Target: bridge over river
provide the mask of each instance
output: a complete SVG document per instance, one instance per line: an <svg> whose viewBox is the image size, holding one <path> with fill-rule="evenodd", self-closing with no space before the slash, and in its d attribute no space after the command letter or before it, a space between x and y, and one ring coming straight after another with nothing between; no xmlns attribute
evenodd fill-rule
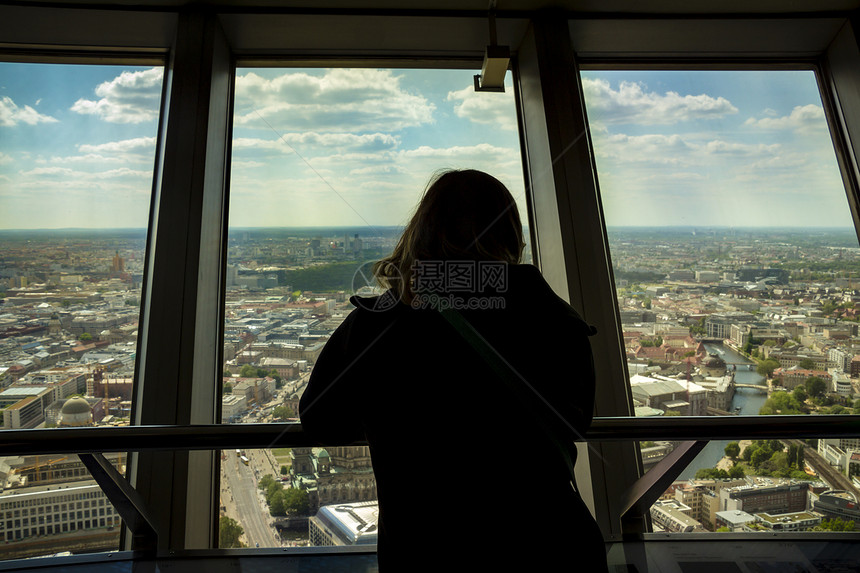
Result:
<svg viewBox="0 0 860 573"><path fill-rule="evenodd" d="M735 386L737 388L748 388L757 390L767 394L768 388L766 385L748 384L740 384L736 383Z"/></svg>

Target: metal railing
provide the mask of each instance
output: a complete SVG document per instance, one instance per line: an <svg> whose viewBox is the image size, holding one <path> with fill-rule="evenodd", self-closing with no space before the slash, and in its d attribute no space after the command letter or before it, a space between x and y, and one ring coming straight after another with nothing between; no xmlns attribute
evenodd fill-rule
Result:
<svg viewBox="0 0 860 573"><path fill-rule="evenodd" d="M63 453L87 453L194 450L219 450L241 448L299 447L317 444L302 432L301 423L269 423L265 424L220 424L183 426L165 425L7 430L0 431L0 456ZM776 438L860 437L860 415L800 416L643 417L600 417L594 419L588 431L580 441L589 442L617 441L738 439L753 437L765 439Z"/></svg>
<svg viewBox="0 0 860 573"><path fill-rule="evenodd" d="M225 424L186 426L169 425L9 430L0 432L0 456L59 454L77 454L100 486L134 536L136 549L153 553L157 547L158 533L139 494L102 454L106 452L136 452L245 449L312 446L317 444L303 433L300 423L275 423L271 424ZM860 416L834 415L830 416L759 416L610 418L595 418L581 442L666 440L683 442L630 487L623 497L621 523L633 523L642 516L710 440L755 438L764 439L793 438L843 438L860 436Z"/></svg>

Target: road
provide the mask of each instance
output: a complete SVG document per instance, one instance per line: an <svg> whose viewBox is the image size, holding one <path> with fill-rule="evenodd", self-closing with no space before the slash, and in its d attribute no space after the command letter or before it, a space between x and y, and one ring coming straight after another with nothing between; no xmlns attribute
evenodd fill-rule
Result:
<svg viewBox="0 0 860 573"><path fill-rule="evenodd" d="M243 464L234 452L227 452L226 459L221 462L221 490L222 504L226 506L228 515L237 520L244 529L244 540L247 546L254 547L281 547L282 544L273 526L274 520L269 514L262 493L257 486L257 479L252 468Z"/></svg>

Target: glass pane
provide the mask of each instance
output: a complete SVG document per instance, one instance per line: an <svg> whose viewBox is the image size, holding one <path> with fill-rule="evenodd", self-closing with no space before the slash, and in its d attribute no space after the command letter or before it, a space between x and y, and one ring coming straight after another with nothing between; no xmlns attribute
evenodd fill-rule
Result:
<svg viewBox="0 0 860 573"><path fill-rule="evenodd" d="M122 519L83 464L75 454L64 455L5 457L0 462L6 475L6 487L0 495L0 537L4 542L4 560L53 555L64 555L118 550ZM104 456L118 471L124 474L127 460L123 453L109 453Z"/></svg>
<svg viewBox="0 0 860 573"><path fill-rule="evenodd" d="M859 440L829 439L784 440L742 439L726 442L722 457L710 466L701 466L699 457L691 464L650 509L653 531L682 532L798 532L811 531L856 532L860 518L857 474L860 461L855 459ZM660 447L671 449L672 443L656 443L641 443L643 458L655 464L653 452Z"/></svg>
<svg viewBox="0 0 860 573"><path fill-rule="evenodd" d="M68 427L128 424L132 392L142 278L162 80L162 68L0 63L0 345L0 402L3 429ZM7 481L0 499L0 523L4 527L5 557L42 555L65 551L93 551L118 548L118 518L75 456L25 456L0 459L0 471ZM73 490L83 495L73 513L69 507Z"/></svg>
<svg viewBox="0 0 860 573"><path fill-rule="evenodd" d="M522 219L527 221L514 96L511 85L505 93L474 92L471 70L301 69L241 69L237 72L231 176L222 412L223 423L296 421L298 401L323 344L352 309L348 297L375 287L367 281L372 263L391 252L433 172L446 168L475 168L492 174L506 184L517 199ZM251 546L330 544L319 525L346 514L323 509L331 504L348 505L363 520L374 513L376 494L368 447L333 447L224 453L222 459L222 496L235 501L222 505L223 515L244 530L238 541ZM261 504L282 534L274 540L265 528L243 523L243 518L256 523ZM307 511L283 510L281 496L308 499ZM254 482L258 496L240 496L235 489ZM351 543L374 543L367 528ZM226 519L221 532L238 530ZM233 543L232 533L222 541Z"/></svg>
<svg viewBox="0 0 860 573"><path fill-rule="evenodd" d="M856 401L857 313L854 288L860 269L860 250L813 71L603 71L591 70L581 73L609 239L636 416L816 414L860 413L860 401ZM806 482L809 468L796 463L796 443L775 441L752 462L727 455L737 446L748 453L746 442L712 441L680 477L684 480L666 495L702 484L696 478L746 476L744 484L763 488L751 475L773 483ZM671 442L641 442L640 446L646 471L675 447ZM856 445L835 444L844 457ZM702 523L705 530L717 530L712 518ZM831 480L829 488L843 489Z"/></svg>

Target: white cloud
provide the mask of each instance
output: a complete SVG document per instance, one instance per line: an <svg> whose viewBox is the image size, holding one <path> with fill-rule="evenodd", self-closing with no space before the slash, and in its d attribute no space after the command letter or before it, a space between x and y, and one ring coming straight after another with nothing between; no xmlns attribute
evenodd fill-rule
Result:
<svg viewBox="0 0 860 573"><path fill-rule="evenodd" d="M34 161L38 164L44 164L49 162L53 164L64 164L68 163L97 165L102 164L152 163L155 150L156 137L139 137L129 139L98 144L77 144L77 150L82 153L78 155L60 156L52 156L49 161L40 157Z"/></svg>
<svg viewBox="0 0 860 573"><path fill-rule="evenodd" d="M481 143L470 146L456 146L444 148L436 148L428 146L420 146L414 149L404 150L399 153L400 156L406 158L458 159L467 160L479 159L484 161L504 158L513 155L519 158L517 150L501 147L486 143Z"/></svg>
<svg viewBox="0 0 860 573"><path fill-rule="evenodd" d="M503 129L513 131L517 129L516 117L513 92L509 89L504 92L475 92L473 85L460 90L448 92L447 100L457 102L454 107L455 114L460 117L476 123L495 125Z"/></svg>
<svg viewBox="0 0 860 573"><path fill-rule="evenodd" d="M662 173L649 176L643 180L651 181L666 182L664 181L681 182L702 181L708 178L704 175L696 172L672 172L668 173Z"/></svg>
<svg viewBox="0 0 860 573"><path fill-rule="evenodd" d="M583 78L583 88L588 105L589 116L593 120L608 123L632 123L645 125L672 124L684 121L719 118L729 114L737 113L738 109L723 97L712 97L706 94L694 95L682 95L672 91L661 94L654 92L647 92L643 84L631 82L621 82L617 89L612 89L609 80Z"/></svg>
<svg viewBox="0 0 860 573"><path fill-rule="evenodd" d="M298 147L299 152L308 148L324 148L326 153L334 151L367 152L376 152L389 150L399 146L400 140L397 136L383 133L359 134L345 133L291 132L282 135L276 139L242 138L234 138L232 144L233 150L245 150L252 149L256 151L266 150L291 153Z"/></svg>
<svg viewBox="0 0 860 573"><path fill-rule="evenodd" d="M805 133L812 131L826 130L827 126L823 109L822 107L814 104L794 107L791 113L787 116L775 117L765 111L768 116L760 119L750 118L745 121L745 125L770 130L790 130Z"/></svg>
<svg viewBox="0 0 860 573"><path fill-rule="evenodd" d="M19 107L12 99L7 96L3 96L0 100L0 126L7 127L11 127L23 123L30 125L35 125L41 123L54 123L59 121L55 118L41 114L31 107L26 105Z"/></svg>
<svg viewBox="0 0 860 573"><path fill-rule="evenodd" d="M381 175L402 174L410 172L405 167L391 164L381 165L369 166L351 169L349 173L351 175L372 175L376 176Z"/></svg>
<svg viewBox="0 0 860 573"><path fill-rule="evenodd" d="M689 161L690 155L696 150L696 146L692 145L676 134L672 135L650 134L634 136L623 134L606 135L605 133L600 133L595 136L595 151L598 157L615 160L623 164L642 162L653 164L678 164Z"/></svg>
<svg viewBox="0 0 860 573"><path fill-rule="evenodd" d="M9 155L2 152L0 152L0 165L5 165L10 164L13 162L13 158Z"/></svg>
<svg viewBox="0 0 860 573"><path fill-rule="evenodd" d="M781 147L780 144L752 144L733 142L729 142L721 140L708 141L704 146L704 150L707 154L718 155L724 155L743 156L747 157L772 155L779 152Z"/></svg>
<svg viewBox="0 0 860 573"><path fill-rule="evenodd" d="M85 153L125 154L132 152L143 152L151 155L154 150L156 143L156 137L139 137L135 138L99 144L81 144L77 146L78 150Z"/></svg>
<svg viewBox="0 0 860 573"><path fill-rule="evenodd" d="M124 124L151 121L158 117L160 106L161 89L163 72L162 68L152 68L144 71L125 71L111 81L104 82L95 88L95 93L100 99L96 100L80 99L72 105L71 110L81 114L94 115L108 122Z"/></svg>
<svg viewBox="0 0 860 573"><path fill-rule="evenodd" d="M314 76L301 72L289 72L271 79L266 79L253 72L238 76L236 81L237 109L234 119L235 125L273 129L278 132L301 131L306 130L346 132L377 131L391 132L432 122L435 106L424 97L403 90L400 85L401 77L388 70L364 69L338 69L329 70L322 76Z"/></svg>
<svg viewBox="0 0 860 573"><path fill-rule="evenodd" d="M20 175L31 178L49 177L47 178L60 177L66 180L82 183L89 181L110 179L125 178L145 179L151 180L152 174L151 170L135 170L125 167L105 171L95 172L87 172L64 167L57 167L39 167L20 172Z"/></svg>

